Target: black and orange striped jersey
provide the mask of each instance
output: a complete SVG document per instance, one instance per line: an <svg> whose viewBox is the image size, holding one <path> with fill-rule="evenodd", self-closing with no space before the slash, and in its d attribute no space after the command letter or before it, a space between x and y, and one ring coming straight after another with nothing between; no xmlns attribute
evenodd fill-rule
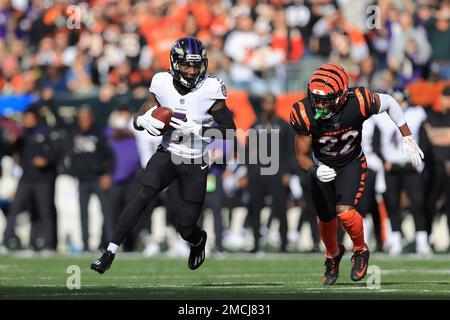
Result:
<svg viewBox="0 0 450 320"><path fill-rule="evenodd" d="M346 100L336 113L329 119L314 120L314 111L308 97L304 98L293 105L290 116L290 121L291 125L299 135L312 135L312 147L314 157L321 162L331 167L339 168L359 157L362 153L361 143L362 129L363 122L371 116L379 112L379 108L373 94L366 88L362 87L351 88Z"/></svg>

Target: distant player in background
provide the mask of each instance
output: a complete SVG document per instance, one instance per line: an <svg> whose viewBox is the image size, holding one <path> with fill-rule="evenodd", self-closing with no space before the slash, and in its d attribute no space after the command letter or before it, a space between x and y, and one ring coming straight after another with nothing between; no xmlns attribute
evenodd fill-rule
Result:
<svg viewBox="0 0 450 320"><path fill-rule="evenodd" d="M178 216L177 228L182 238L191 244L188 266L193 270L198 268L205 259L206 232L196 225L201 213L206 191L206 182L209 164L197 160L204 157L212 140L204 135L208 128L215 127L226 137L226 130L234 130L235 126L232 115L225 103L227 93L223 81L206 73L208 62L205 46L193 36L177 39L170 50L170 71L154 74L150 88L150 97L135 115L134 127L139 130L146 130L152 135L159 136L165 124L152 116L152 112L159 106L171 107L175 114L170 123L175 132L167 131L163 134L162 142L157 151L149 161L142 178L142 186L135 198L127 205L121 214L118 225L111 242L101 258L90 265L92 269L102 274L110 267L118 248L130 230L135 226L148 203L161 191L177 178L179 184L182 202L180 206L182 210ZM185 160L179 164L173 162L175 158L189 159L187 164Z"/></svg>
<svg viewBox="0 0 450 320"><path fill-rule="evenodd" d="M290 117L291 125L296 131L295 145L297 158L301 168L310 172L312 176L312 192L319 220L319 230L326 249L325 270L323 280L324 285L333 285L338 278L340 261L345 252L345 247L337 242L338 222L339 217L344 228L350 236L354 246L351 275L352 281L360 281L366 276L370 254L364 238L363 220L357 209L358 203L364 192L367 167L366 160L361 147L361 135L363 122L372 115L387 111L399 129L403 137L402 144L405 155L416 168L422 163L423 153L417 145L407 124L401 108L391 95L372 93L365 87L349 88L348 74L343 67L333 64L324 64L315 70L310 79L307 90L307 97L294 104Z"/></svg>
<svg viewBox="0 0 450 320"><path fill-rule="evenodd" d="M426 226L425 203L425 184L423 176L421 174L424 168L423 164L415 168L410 160L404 158L400 149L402 142L402 137L398 131L394 123L390 122L388 115L384 113L373 117L376 126L375 133L379 132L380 139L380 157L383 161L386 180L386 191L384 195L386 206L391 224L392 231L388 245L388 250L391 255L398 255L402 253L403 249L401 227L402 220L401 211L401 191L406 190L410 204L409 208L413 216L416 233L415 235L416 253L426 255L431 253ZM397 90L391 94L396 98L403 110L407 122L414 138L419 144L422 150L427 151L429 142L424 126L424 122L426 119L426 114L424 110L421 106L413 106L409 105L407 91Z"/></svg>

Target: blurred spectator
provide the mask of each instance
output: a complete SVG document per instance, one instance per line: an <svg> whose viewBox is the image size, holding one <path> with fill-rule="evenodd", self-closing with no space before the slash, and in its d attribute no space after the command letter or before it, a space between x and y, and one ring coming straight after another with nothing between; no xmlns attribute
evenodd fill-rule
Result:
<svg viewBox="0 0 450 320"><path fill-rule="evenodd" d="M298 169L299 173L302 191L302 197L300 202L301 214L300 218L298 222L296 230L297 234L294 238L295 242L298 240L298 236L305 222L308 222L311 231L311 235L313 244L310 252L316 253L320 252L320 237L317 222L317 217L311 191L311 176L303 170Z"/></svg>
<svg viewBox="0 0 450 320"><path fill-rule="evenodd" d="M230 72L230 86L237 88L250 90L256 79L256 76L253 69L250 65L251 58L255 49L261 46L260 39L254 29L253 21L250 16L242 15L237 18L237 28L231 32L226 39L224 46L224 53L231 59Z"/></svg>
<svg viewBox="0 0 450 320"><path fill-rule="evenodd" d="M225 194L223 188L223 175L226 165L226 161L231 150L230 142L226 140L218 139L213 142L213 149L210 153L209 159L211 163L207 179L206 194L203 211L200 220L202 225L203 222L205 210L209 208L211 209L213 215L215 244L215 253L219 254L223 252L223 247L222 242L224 231L222 212L222 208L225 207Z"/></svg>
<svg viewBox="0 0 450 320"><path fill-rule="evenodd" d="M18 124L13 120L6 117L0 116L0 179L2 178L3 172L3 168L2 161L4 157L8 156L12 156L14 149L14 145L17 140L21 134L21 129ZM0 209L6 218L7 219L8 212L14 197L15 188L3 188L3 186L0 190ZM11 239L18 245L20 244L20 240L14 232L11 236Z"/></svg>
<svg viewBox="0 0 450 320"><path fill-rule="evenodd" d="M20 7L14 2L2 2L0 25L0 58L4 61L0 81L1 91L5 93L33 92L36 86L53 88L57 94L68 90L78 95L93 95L103 84L112 83L119 94L132 90L134 95L142 97L154 73L169 68L167 53L174 39L189 33L209 42L210 70L223 79L230 79L230 86L249 90L260 96L268 90L278 93L287 89L296 91L304 89L294 83L286 87L287 76L298 73L296 64L306 58L306 64L301 65L301 72L309 69L308 59L323 58L342 64L350 71L353 81L365 81L377 74L382 74L388 67L396 73L396 88L427 75L427 63L430 58L442 78L449 78L448 19L450 10L447 2L410 1L371 0L307 1L243 1L225 2L213 0L186 1L91 1L78 4L82 11L80 29L67 29L63 23L67 2L58 2L49 7L39 1L24 2ZM367 5L378 4L381 22L378 29L367 29Z"/></svg>
<svg viewBox="0 0 450 320"><path fill-rule="evenodd" d="M92 81L90 67L87 58L84 54L80 54L76 57L72 67L68 71L66 81L67 81L67 85L71 92L78 96L90 95L94 93L95 88Z"/></svg>
<svg viewBox="0 0 450 320"><path fill-rule="evenodd" d="M286 253L288 244L287 237L287 196L289 181L289 174L290 164L294 155L292 148L288 147L293 145L293 133L288 124L283 120L277 117L275 113L276 97L272 94L266 94L261 101L262 115L252 127L258 136L258 143L255 142L249 143L249 159L254 158L257 163L252 163L251 159L247 165L250 199L250 209L252 216L252 222L254 238L254 247L252 252L258 252L260 249L260 241L261 211L265 204L265 198L271 195L271 215L279 221L279 231L281 242L280 250ZM267 164L262 164L261 153L266 151L279 166L276 174L264 175L261 171ZM279 149L277 150L272 144L271 135L277 134L276 142ZM266 150L262 151L261 144L261 140L266 140Z"/></svg>
<svg viewBox="0 0 450 320"><path fill-rule="evenodd" d="M101 240L99 247L105 248L111 239L113 230L111 211L110 189L112 184L112 175L114 164L114 155L105 137L102 133L95 125L93 115L89 106L82 106L78 112L77 117L76 126L68 138L70 144L67 156L67 163L70 169L70 173L79 180L79 197L82 232L82 237L85 252L90 250L89 241L89 228L88 223L89 219L88 208L89 200L92 193L95 193L99 198L103 215L103 224Z"/></svg>
<svg viewBox="0 0 450 320"><path fill-rule="evenodd" d="M23 136L17 141L13 154L15 159L20 165L23 171L18 186L14 200L8 213L7 223L3 237L5 246L9 248L14 246L9 242L14 240L14 231L16 223L16 216L23 211L27 209L30 213L38 215L32 218L33 224L32 229L37 230L36 222L39 224L39 235L35 237L31 237L30 247L36 249L55 249L54 228L55 221L52 217L52 202L54 202L53 186L56 173L56 167L54 162L55 150L54 146L49 138L49 132L48 128L39 124L40 118L38 107L32 106L23 113L23 125L24 129Z"/></svg>
<svg viewBox="0 0 450 320"><path fill-rule="evenodd" d="M450 45L449 41L450 37L450 30L449 26L450 14L450 5L443 2L441 9L433 14L430 6L426 4L421 6L421 10L426 10L424 19L425 25L432 50L432 54L431 57L433 61L438 66L441 77L450 80Z"/></svg>
<svg viewBox="0 0 450 320"><path fill-rule="evenodd" d="M405 10L398 12L399 16L398 21L393 21L390 30L392 35L388 52L388 61L390 68L398 72L398 79L400 86L404 86L409 83L417 79L423 75L425 65L428 61L431 55L431 47L424 29L414 25L412 13Z"/></svg>
<svg viewBox="0 0 450 320"><path fill-rule="evenodd" d="M110 194L112 213L113 226L116 226L121 212L125 206L137 193L139 188L139 184L137 179L138 171L140 168L140 160L136 140L128 125L132 117L132 111L126 106L120 106L110 116L109 126L106 130L106 134L113 151L115 160L112 175L112 185ZM139 232L139 228L134 228L132 232L128 235L127 239L124 244L124 251L130 251L134 250L137 237ZM146 224L149 225L149 221L148 216L144 215L140 218L147 218Z"/></svg>
<svg viewBox="0 0 450 320"><path fill-rule="evenodd" d="M449 203L450 195L450 86L446 86L441 93L439 99L440 111L429 110L426 128L429 137L433 148L434 164L431 166L432 170L430 180L431 184L427 196L428 201L427 205L430 212L431 217L434 217L440 203L442 207L446 207L448 228L450 233L450 207ZM430 232L432 221L430 219L428 228Z"/></svg>

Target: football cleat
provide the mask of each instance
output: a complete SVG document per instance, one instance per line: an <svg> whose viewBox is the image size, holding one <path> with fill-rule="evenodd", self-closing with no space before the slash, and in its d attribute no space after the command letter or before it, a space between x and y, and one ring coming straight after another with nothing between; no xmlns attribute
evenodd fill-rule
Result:
<svg viewBox="0 0 450 320"><path fill-rule="evenodd" d="M115 255L110 251L105 251L101 257L97 260L91 264L91 269L101 274L102 274L107 270L109 269L114 259Z"/></svg>
<svg viewBox="0 0 450 320"><path fill-rule="evenodd" d="M351 275L351 279L355 282L361 281L365 276L367 272L369 258L370 254L368 249L363 250L359 250L354 252L351 259L352 263Z"/></svg>
<svg viewBox="0 0 450 320"><path fill-rule="evenodd" d="M323 284L326 285L334 285L336 282L338 278L339 274L339 265L343 255L345 254L345 247L341 244L339 244L339 253L336 257L332 258L326 258L325 265L325 271L323 277Z"/></svg>
<svg viewBox="0 0 450 320"><path fill-rule="evenodd" d="M201 266L205 259L205 247L207 239L207 233L203 230L201 231L202 237L200 243L196 245L191 245L190 253L188 261L188 265L191 270L194 270Z"/></svg>

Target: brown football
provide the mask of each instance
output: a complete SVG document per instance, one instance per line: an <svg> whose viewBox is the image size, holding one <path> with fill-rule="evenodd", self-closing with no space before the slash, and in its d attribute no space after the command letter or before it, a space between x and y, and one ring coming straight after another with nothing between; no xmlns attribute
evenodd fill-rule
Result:
<svg viewBox="0 0 450 320"><path fill-rule="evenodd" d="M157 119L165 123L165 125L161 132L162 133L166 132L170 127L171 118L174 114L172 109L168 107L158 107L152 112L152 116Z"/></svg>

